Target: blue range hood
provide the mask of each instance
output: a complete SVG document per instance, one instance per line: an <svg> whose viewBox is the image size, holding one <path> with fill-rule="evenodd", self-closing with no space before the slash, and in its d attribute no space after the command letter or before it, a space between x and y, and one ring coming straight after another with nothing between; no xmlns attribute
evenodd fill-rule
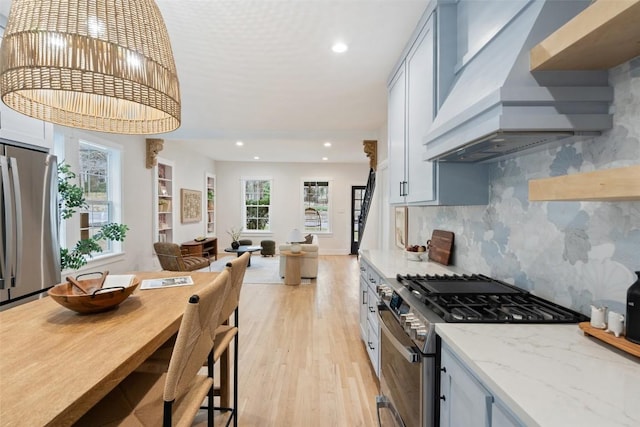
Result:
<svg viewBox="0 0 640 427"><path fill-rule="evenodd" d="M461 0L455 3L443 2L439 7L437 27L438 51L437 113L429 130L423 139L426 149L423 158L427 160L474 162L495 160L516 152L537 148L553 142L568 142L576 136L595 135L612 127L612 117L608 109L613 98L613 89L608 85L608 71L529 71L529 50L589 5L591 1L573 0L539 0L483 1Z"/></svg>

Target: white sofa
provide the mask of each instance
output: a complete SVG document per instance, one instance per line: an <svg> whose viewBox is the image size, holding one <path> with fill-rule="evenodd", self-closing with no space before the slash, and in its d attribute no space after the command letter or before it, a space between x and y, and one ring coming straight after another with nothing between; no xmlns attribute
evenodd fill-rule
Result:
<svg viewBox="0 0 640 427"><path fill-rule="evenodd" d="M318 251L319 247L317 235L313 235L312 243L308 244L304 243L301 244L301 249L304 253L301 258L301 278L316 278L318 273ZM281 255L280 257L279 271L280 277L284 277L286 266L286 256ZM291 244L281 244L279 247L279 252L291 250Z"/></svg>

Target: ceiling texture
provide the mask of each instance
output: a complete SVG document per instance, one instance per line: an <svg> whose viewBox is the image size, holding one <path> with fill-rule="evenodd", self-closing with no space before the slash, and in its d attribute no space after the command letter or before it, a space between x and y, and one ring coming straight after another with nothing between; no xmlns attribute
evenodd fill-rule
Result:
<svg viewBox="0 0 640 427"><path fill-rule="evenodd" d="M157 136L167 141L175 141L214 159L229 161L306 162L340 162L367 162L362 145L364 139L377 139L386 122L387 80L429 0L156 0L167 26L177 66L182 98L182 125L175 131ZM341 54L332 53L331 46L338 41L346 42L349 51ZM1 0L0 13L8 15L10 0ZM238 147L236 141L242 141L245 145Z"/></svg>

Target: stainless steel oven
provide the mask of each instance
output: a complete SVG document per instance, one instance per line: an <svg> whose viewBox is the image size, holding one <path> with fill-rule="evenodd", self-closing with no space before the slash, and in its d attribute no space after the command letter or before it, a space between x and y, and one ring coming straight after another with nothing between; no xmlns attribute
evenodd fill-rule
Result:
<svg viewBox="0 0 640 427"><path fill-rule="evenodd" d="M398 315L386 305L381 305L378 311L380 330L380 378L381 394L377 398L377 406L379 425L383 427L431 427L435 425L435 404L434 400L436 380L435 352L425 353L419 347L421 339L425 336L419 326L425 324L408 310Z"/></svg>
<svg viewBox="0 0 640 427"><path fill-rule="evenodd" d="M386 286L377 287L382 303L378 308L380 330L380 373L381 395L377 397L378 418L382 427L434 427L439 424L440 384L439 371L440 366L438 338L435 333L435 324L445 322L501 323L576 323L587 320L586 316L567 308L533 295L522 289L483 275L399 275Z"/></svg>

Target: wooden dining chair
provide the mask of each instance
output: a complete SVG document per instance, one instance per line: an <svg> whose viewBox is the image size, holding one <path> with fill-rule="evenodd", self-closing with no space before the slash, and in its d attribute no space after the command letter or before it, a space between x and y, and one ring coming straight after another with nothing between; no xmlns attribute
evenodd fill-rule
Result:
<svg viewBox="0 0 640 427"><path fill-rule="evenodd" d="M245 253L226 264L227 268L230 268L230 289L221 312L221 326L217 327L214 348L214 362L220 361L220 386L215 390L215 394L220 396L220 406L215 409L230 411L233 418L234 426L237 426L238 396L238 361L239 343L238 339L239 313L239 303L242 285L250 257L250 253ZM229 407L229 354L229 348L232 340L234 342L233 353L233 405ZM229 321L233 315L233 324Z"/></svg>
<svg viewBox="0 0 640 427"><path fill-rule="evenodd" d="M212 372L215 363L220 362L220 385L215 388L214 394L220 398L220 404L214 409L226 412L230 412L235 426L237 426L238 378L238 353L239 347L238 336L239 314L239 301L244 277L250 257L250 253L246 252L226 264L225 270L229 272L230 276L229 290L220 313L220 324L215 332L215 338L212 364L206 364ZM157 374L166 372L176 339L176 335L166 342L151 356L137 368L138 372ZM233 340L234 345L233 350L233 405L230 407L229 346ZM233 314L233 325L230 321Z"/></svg>
<svg viewBox="0 0 640 427"><path fill-rule="evenodd" d="M203 287L189 298L175 342L166 373L157 373L135 372L131 374L80 419L76 425L83 426L129 425L146 426L166 426L183 425L190 426L197 414L203 401L208 397L207 413L209 426L213 426L214 414L214 388L213 371L214 343L216 339L216 332L222 320L222 309L232 284L229 268L225 270L215 277L211 284ZM198 373L206 361L209 368L206 375Z"/></svg>

